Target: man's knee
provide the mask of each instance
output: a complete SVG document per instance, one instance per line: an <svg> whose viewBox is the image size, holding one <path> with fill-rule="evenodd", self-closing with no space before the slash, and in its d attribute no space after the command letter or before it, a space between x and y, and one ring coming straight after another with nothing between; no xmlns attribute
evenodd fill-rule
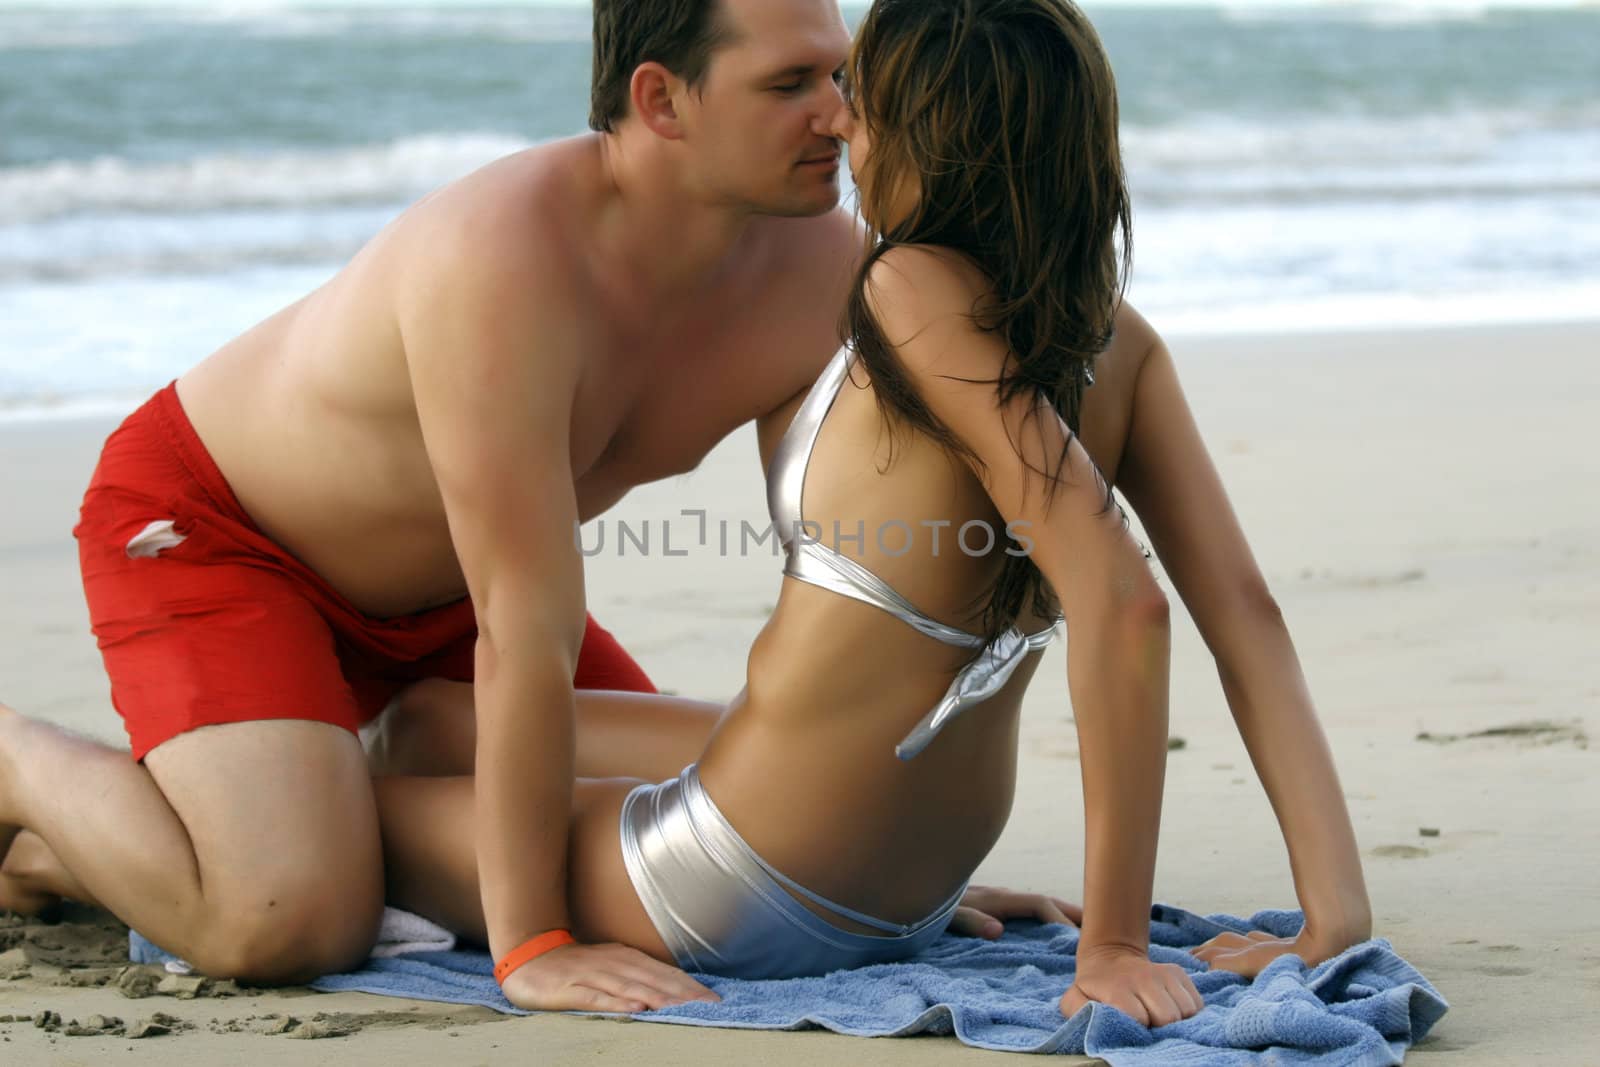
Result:
<svg viewBox="0 0 1600 1067"><path fill-rule="evenodd" d="M207 974L266 983L294 982L359 964L374 940L383 902L383 865L376 807L366 761L357 740L341 728L324 722L285 719L231 723L183 734L150 752L145 765L188 835L196 866L190 896L164 932L169 947Z"/></svg>
<svg viewBox="0 0 1600 1067"><path fill-rule="evenodd" d="M200 972L216 978L233 978L255 984L268 985L304 983L322 975L353 970L368 957L377 937L383 909L382 878L370 879L376 884L356 893L350 882L332 878L287 885L247 901L208 901L207 915L188 960Z"/></svg>

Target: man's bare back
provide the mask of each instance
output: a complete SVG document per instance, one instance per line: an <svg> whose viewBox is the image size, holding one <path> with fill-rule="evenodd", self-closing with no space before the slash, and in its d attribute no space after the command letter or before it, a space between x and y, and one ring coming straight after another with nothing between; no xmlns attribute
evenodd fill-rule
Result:
<svg viewBox="0 0 1600 1067"><path fill-rule="evenodd" d="M693 469L728 432L776 408L811 383L837 345L837 314L857 246L853 223L838 211L810 219L753 220L719 278L664 311L628 293L626 281L595 272L595 221L611 206L598 138L592 135L540 146L496 162L430 195L396 219L326 285L240 336L184 375L177 384L184 409L246 510L267 534L319 573L361 610L379 618L408 614L460 598L467 591L418 419L401 311L408 303L438 300L487 276L529 271L562 292L566 320L526 340L530 358L547 365L579 364L579 387L572 401L572 475L583 521L603 513L634 486ZM452 354L469 375L473 351ZM560 336L579 338L577 345L547 342Z"/></svg>

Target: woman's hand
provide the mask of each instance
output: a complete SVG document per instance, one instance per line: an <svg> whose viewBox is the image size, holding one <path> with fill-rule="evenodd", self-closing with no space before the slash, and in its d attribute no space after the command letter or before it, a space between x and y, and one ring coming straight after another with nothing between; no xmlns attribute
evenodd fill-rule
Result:
<svg viewBox="0 0 1600 1067"><path fill-rule="evenodd" d="M1079 951L1076 979L1059 1001L1062 1016L1069 1018L1092 1000L1115 1007L1148 1028L1154 1029L1197 1014L1204 1006L1203 1000L1186 971L1176 964L1156 963L1150 960L1147 952L1120 948Z"/></svg>
<svg viewBox="0 0 1600 1067"><path fill-rule="evenodd" d="M1275 937L1263 931L1253 931L1243 935L1227 932L1218 935L1192 951L1192 955L1206 963L1213 969L1227 970L1252 979L1273 960L1285 954L1293 954L1300 957L1309 968L1337 955L1362 939L1337 938L1323 939L1317 937L1307 928L1303 928L1295 938Z"/></svg>
<svg viewBox="0 0 1600 1067"><path fill-rule="evenodd" d="M1082 926L1082 909L1061 899L1044 895L1024 893L997 887L969 886L949 925L949 931L959 935L994 940L1002 936L1004 920L1020 918L1032 919L1042 923L1053 923Z"/></svg>

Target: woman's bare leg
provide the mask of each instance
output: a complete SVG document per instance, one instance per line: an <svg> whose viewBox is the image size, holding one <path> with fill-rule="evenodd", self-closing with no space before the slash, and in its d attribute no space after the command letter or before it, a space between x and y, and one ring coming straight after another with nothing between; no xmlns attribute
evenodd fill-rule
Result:
<svg viewBox="0 0 1600 1067"><path fill-rule="evenodd" d="M579 689L576 694L576 771L579 778L631 777L655 782L671 777L700 757L726 705L654 694ZM373 728L363 731L374 775L449 776L472 774L476 737L471 684L430 679L407 688Z"/></svg>
<svg viewBox="0 0 1600 1067"><path fill-rule="evenodd" d="M476 740L471 685L430 680L409 688L368 738L368 752L374 773L386 867L386 896L390 903L436 921L467 940L483 944L486 934L478 883L473 828L473 753ZM580 689L576 694L576 770L568 860L568 902L576 936L588 943L615 942L630 945L669 963L673 961L636 896L622 860L618 831L621 802L637 783L668 779L699 758L726 709L724 705L651 694Z"/></svg>
<svg viewBox="0 0 1600 1067"><path fill-rule="evenodd" d="M465 939L482 945L486 939L474 849L473 780L469 777L420 777L390 776L375 780L386 867L388 900L395 905L431 919ZM576 782L569 839L568 897L574 935L586 943L615 942L630 945L667 962L673 962L636 896L622 859L619 837L619 814L624 797L639 781L631 779L583 780Z"/></svg>

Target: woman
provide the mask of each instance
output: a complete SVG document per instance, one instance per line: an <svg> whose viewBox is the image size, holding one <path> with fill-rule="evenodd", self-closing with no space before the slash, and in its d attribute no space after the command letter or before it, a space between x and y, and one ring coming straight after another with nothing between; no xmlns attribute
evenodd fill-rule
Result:
<svg viewBox="0 0 1600 1067"><path fill-rule="evenodd" d="M1283 828L1307 925L1297 939L1218 937L1200 957L1251 974L1285 951L1319 962L1370 935L1370 915L1353 831L1292 647L1194 427L1165 347L1119 296L1130 214L1117 145L1117 110L1110 66L1088 21L1068 0L878 0L862 25L843 86L851 106L838 120L873 240L848 309L848 342L797 412L781 441L765 436L770 511L789 551L780 601L749 655L748 687L726 709L648 696L580 694L579 764L570 860L570 904L581 941L626 943L690 970L776 978L901 957L921 949L950 925L970 876L1001 834L1013 797L1020 698L1059 619L1071 631L1068 672L1082 755L1086 832L1084 921L1075 984L1061 999L1066 1015L1096 998L1156 1026L1196 1013L1201 1001L1181 968L1149 962L1147 933L1165 757L1169 637L1166 600L1110 496L1109 473L1136 509L1218 663L1230 704ZM392 900L483 939L472 839L472 787L471 768L470 690L441 683L414 691L380 748L387 777L378 787ZM635 991L609 989L595 1002L619 1011L655 1005ZM968 903L1008 913L1020 898L975 891ZM1020 905L1073 916L1039 897Z"/></svg>

